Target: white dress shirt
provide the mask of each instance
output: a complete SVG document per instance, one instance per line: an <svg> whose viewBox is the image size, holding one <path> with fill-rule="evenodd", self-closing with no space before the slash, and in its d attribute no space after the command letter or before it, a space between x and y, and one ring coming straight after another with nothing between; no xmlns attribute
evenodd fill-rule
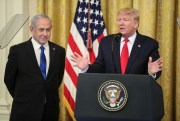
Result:
<svg viewBox="0 0 180 121"><path fill-rule="evenodd" d="M39 67L40 65L40 58L41 48L40 50L41 45L33 38L31 39L33 46L34 50ZM50 60L49 51L49 46L48 42L43 45L45 49L44 50L45 55L46 59L46 75L47 75L49 67Z"/></svg>
<svg viewBox="0 0 180 121"><path fill-rule="evenodd" d="M130 56L131 51L137 35L136 31L132 36L128 38L129 40L129 42L127 43L129 55ZM120 43L121 41L120 46L120 54L122 51L122 49L125 42L124 39L126 38L122 37L121 36L121 40Z"/></svg>

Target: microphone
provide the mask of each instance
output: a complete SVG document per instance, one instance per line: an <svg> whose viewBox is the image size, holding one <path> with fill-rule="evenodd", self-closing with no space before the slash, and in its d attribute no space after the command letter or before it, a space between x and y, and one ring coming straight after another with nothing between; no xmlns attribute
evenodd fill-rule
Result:
<svg viewBox="0 0 180 121"><path fill-rule="evenodd" d="M116 72L117 74L117 71L114 58L114 48L116 43L118 43L121 37L121 35L122 34L118 33L113 35L112 44L112 59L114 67L115 74Z"/></svg>
<svg viewBox="0 0 180 121"><path fill-rule="evenodd" d="M119 39L120 40L121 35L122 34L118 33L113 35L112 44L112 52L113 52L115 44L118 43Z"/></svg>

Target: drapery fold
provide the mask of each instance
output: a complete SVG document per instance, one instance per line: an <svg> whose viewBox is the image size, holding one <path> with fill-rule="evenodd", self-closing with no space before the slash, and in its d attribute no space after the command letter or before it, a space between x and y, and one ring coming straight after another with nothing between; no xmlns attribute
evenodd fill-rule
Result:
<svg viewBox="0 0 180 121"><path fill-rule="evenodd" d="M178 121L180 118L180 87L179 89L180 83L180 49L178 45L180 45L180 28L177 24L177 17L180 16L180 0L170 0L172 1L166 0L101 0L102 8L103 15L108 34L118 33L117 17L117 13L120 8L128 7L132 7L138 9L140 13L140 25L138 31L142 34L144 34L156 39L159 42L160 48L159 50L162 58L163 58L163 65L162 74L158 82L162 86L164 99L165 114L162 121ZM50 40L66 48L71 25L73 20L76 8L77 2L79 0L38 0L37 7L37 13L44 13L51 17L53 21L52 36ZM67 111L63 101L63 87L61 86L59 90L61 99L60 108L60 117L59 121L72 121L72 120Z"/></svg>

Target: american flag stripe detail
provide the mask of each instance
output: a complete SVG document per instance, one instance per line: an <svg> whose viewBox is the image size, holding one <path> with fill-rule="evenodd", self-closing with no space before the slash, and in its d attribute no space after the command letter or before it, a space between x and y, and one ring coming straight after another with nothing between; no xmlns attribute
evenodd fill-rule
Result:
<svg viewBox="0 0 180 121"><path fill-rule="evenodd" d="M75 121L74 114L75 105L77 88L78 80L78 74L82 72L79 68L75 67L74 68L75 63L71 61L71 55L75 52L76 52L84 57L88 55L89 60L89 64L93 62L97 56L99 44L101 40L101 38L107 35L106 29L104 23L103 16L102 16L100 0L90 0L90 24L91 32L92 46L93 46L91 51L88 51L86 47L87 41L88 21L88 4L89 0L78 0L78 2L75 15L74 20L71 27L66 52L66 60L64 78L64 98L66 106L70 114L74 121Z"/></svg>

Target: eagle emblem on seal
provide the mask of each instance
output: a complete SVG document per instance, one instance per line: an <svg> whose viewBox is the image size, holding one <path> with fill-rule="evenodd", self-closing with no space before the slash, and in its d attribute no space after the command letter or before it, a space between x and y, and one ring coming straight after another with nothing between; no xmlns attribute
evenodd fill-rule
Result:
<svg viewBox="0 0 180 121"><path fill-rule="evenodd" d="M118 81L114 80L110 80L106 82L101 85L98 92L98 100L101 106L105 109L109 111L117 111L123 108L125 105L126 104L128 95L127 96L127 91L124 85Z"/></svg>

